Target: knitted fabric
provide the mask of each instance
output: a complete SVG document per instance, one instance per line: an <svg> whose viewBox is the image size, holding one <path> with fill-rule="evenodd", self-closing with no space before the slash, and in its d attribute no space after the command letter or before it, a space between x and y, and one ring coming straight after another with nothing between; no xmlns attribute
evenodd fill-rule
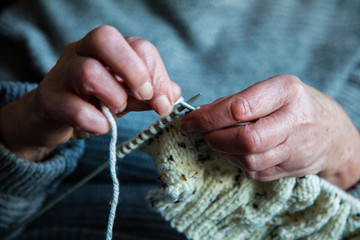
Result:
<svg viewBox="0 0 360 240"><path fill-rule="evenodd" d="M187 98L199 92L203 95L196 104L209 103L220 97L235 93L259 81L279 73L294 74L311 86L331 96L343 106L356 126L360 129L360 113L359 109L360 95L360 1L324 0L307 1L261 0L244 1L232 0L221 1L213 0L150 1L146 0L79 0L18 0L0 13L0 47L1 51L0 78L4 86L0 94L2 106L11 101L16 89L23 89L30 82L39 82L56 62L66 45L81 38L92 29L103 24L113 25L125 36L138 36L152 42L159 51L171 79L181 86L183 92ZM107 159L109 142L108 135L88 139L78 147L66 148L66 155L62 152L39 164L29 164L1 147L0 170L0 232L7 230L9 226L41 207L33 197L51 199L49 188L54 189L54 179L58 182L70 174L59 186L58 193L65 191ZM69 196L27 228L17 239L27 240L52 239L103 239L106 227L112 188L109 171L103 171L98 177ZM156 188L157 173L151 160L143 153L135 152L121 159L118 175L121 183L122 193L114 228L114 239L124 240L149 239L184 240L183 236L177 233L157 214L152 214L146 206L144 198L149 188ZM154 121L156 115L151 111L129 113L118 121L119 134L118 143L123 142L134 136ZM11 82L17 82L10 91L7 86Z"/></svg>
<svg viewBox="0 0 360 240"><path fill-rule="evenodd" d="M285 178L270 182L258 182L246 178L239 169L232 165L219 153L212 151L204 141L201 135L193 134L184 134L179 129L180 116L174 121L168 124L162 133L141 148L151 155L160 173L160 180L163 188L151 190L147 197L151 204L152 208L161 213L163 217L171 223L172 227L183 233L190 239L298 239L306 237L310 239L355 239L360 232L360 202L343 191L315 175L295 178Z"/></svg>

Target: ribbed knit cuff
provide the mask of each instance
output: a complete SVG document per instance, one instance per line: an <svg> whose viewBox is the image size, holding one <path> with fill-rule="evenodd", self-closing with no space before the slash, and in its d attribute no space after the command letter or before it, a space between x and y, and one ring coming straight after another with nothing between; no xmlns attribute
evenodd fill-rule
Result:
<svg viewBox="0 0 360 240"><path fill-rule="evenodd" d="M43 161L39 163L29 162L23 159L19 158L0 143L0 210L1 214L0 223L0 233L6 232L6 230L21 219L32 214L40 208L48 193L55 189L60 182L75 169L78 160L83 152L84 146L83 141L72 141L59 147L55 150ZM36 88L37 84L17 82L0 82L0 108L8 103L20 98L28 92Z"/></svg>
<svg viewBox="0 0 360 240"><path fill-rule="evenodd" d="M37 87L37 84L32 83L12 82L1 82L0 80L0 107L4 106L4 105L21 97L28 92L32 90Z"/></svg>
<svg viewBox="0 0 360 240"><path fill-rule="evenodd" d="M38 163L29 162L19 158L12 153L1 144L0 145L0 192L19 197L29 197L43 193L44 193L52 189L54 185L74 170L77 164L77 161L82 154L84 145L82 141L72 141L60 147L54 151L48 159L42 162Z"/></svg>
<svg viewBox="0 0 360 240"><path fill-rule="evenodd" d="M0 210L1 214L0 223L0 237L4 232L21 219L30 215L40 208L48 193L54 189L61 181L65 177L71 173L75 168L78 160L83 152L84 146L83 141L72 141L56 149L45 161L38 163L29 162L19 158L12 153L0 143Z"/></svg>
<svg viewBox="0 0 360 240"><path fill-rule="evenodd" d="M36 196L40 194L46 194L47 191L54 187L60 180L73 171L76 166L77 160L83 152L83 143L80 141L73 141L58 147L47 159L47 160L40 163L32 163L19 158L8 150L5 146L0 143L0 194L5 194L10 196L23 197L28 198L26 197ZM22 97L25 94L35 88L38 84L18 82L0 82L0 108L10 102Z"/></svg>

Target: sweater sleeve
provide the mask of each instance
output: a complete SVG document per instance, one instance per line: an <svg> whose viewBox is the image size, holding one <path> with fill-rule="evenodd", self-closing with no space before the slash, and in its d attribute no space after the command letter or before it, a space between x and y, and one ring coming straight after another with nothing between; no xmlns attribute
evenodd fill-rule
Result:
<svg viewBox="0 0 360 240"><path fill-rule="evenodd" d="M71 141L59 147L54 151L43 161L39 163L28 162L18 157L7 149L4 145L0 143L0 232L0 236L15 223L37 211L45 200L48 193L55 189L62 179L68 175L74 170L83 151L84 146L83 141ZM20 97L37 86L35 84L24 83L16 82L0 82L0 107Z"/></svg>

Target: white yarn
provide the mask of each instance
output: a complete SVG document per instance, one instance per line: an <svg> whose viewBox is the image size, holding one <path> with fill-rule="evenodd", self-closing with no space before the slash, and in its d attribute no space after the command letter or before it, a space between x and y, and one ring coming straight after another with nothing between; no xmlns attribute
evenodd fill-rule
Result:
<svg viewBox="0 0 360 240"><path fill-rule="evenodd" d="M337 239L360 239L360 201L356 199L337 187L315 175L296 178L284 178L269 182L258 182L247 179L241 171L226 160L222 154L212 151L205 142L202 135L194 134L186 134L180 131L181 116L166 125L165 130L149 144L141 146L141 149L151 155L160 174L161 188L150 190L147 197L152 208L160 213L177 230L184 233L188 239L197 240L276 239L314 239L318 240Z"/></svg>
<svg viewBox="0 0 360 240"><path fill-rule="evenodd" d="M117 127L116 122L111 112L106 106L102 105L102 110L105 115L110 123L112 129L110 142L109 153L110 171L113 183L113 197L111 203L111 207L109 215L106 237L106 240L111 240L113 228L120 191L120 184L117 178L116 171L116 163L117 157L122 158L127 154L136 149L149 138L158 134L160 130L164 128L168 122L172 121L173 117L178 114L176 108L173 113L165 117L161 118L154 124L150 125L149 129L142 132L136 137L121 145L118 152L116 151ZM176 103L183 101L182 96ZM150 134L149 136L148 131Z"/></svg>
<svg viewBox="0 0 360 240"><path fill-rule="evenodd" d="M109 153L110 171L113 183L113 197L111 203L111 207L109 215L107 230L106 236L106 240L111 240L112 238L112 234L115 216L116 216L116 209L117 207L120 190L120 186L116 173L116 149L117 131L117 127L116 122L111 112L110 111L106 106L102 106L102 110L105 115L110 123L111 127L111 138L110 142Z"/></svg>
<svg viewBox="0 0 360 240"><path fill-rule="evenodd" d="M341 237L356 237L356 232L360 227L358 217L360 210L359 200L354 199L346 193L316 176L308 176L304 178L292 178L282 179L269 183L258 183L248 180L234 167L209 150L205 149L198 136L186 136L178 131L179 119L172 121L177 114L176 109L173 114L165 118L161 118L133 139L119 146L117 156L121 158L132 151L142 146L154 157L155 162L161 173L162 189L150 191L148 197L153 207L159 211L178 231L182 232L190 239L256 239L269 238L287 239L300 238L306 236L310 239L337 239ZM113 197L108 222L106 240L111 240L116 210L118 202L120 185L116 175L116 149L117 129L115 120L107 107L102 106L103 111L111 125L112 129L109 153L110 170L113 182ZM146 139L160 134L152 144L143 145Z"/></svg>

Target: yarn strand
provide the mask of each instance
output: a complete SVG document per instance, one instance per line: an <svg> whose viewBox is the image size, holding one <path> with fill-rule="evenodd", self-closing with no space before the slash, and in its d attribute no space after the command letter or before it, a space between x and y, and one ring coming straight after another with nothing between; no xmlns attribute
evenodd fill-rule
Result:
<svg viewBox="0 0 360 240"><path fill-rule="evenodd" d="M110 210L106 235L106 240L111 240L112 238L113 227L116 214L117 205L120 192L120 185L117 177L116 170L116 151L117 131L117 127L116 122L112 114L109 109L105 106L102 106L102 110L105 115L110 123L111 127L111 138L110 142L109 153L110 171L113 183L113 193Z"/></svg>

